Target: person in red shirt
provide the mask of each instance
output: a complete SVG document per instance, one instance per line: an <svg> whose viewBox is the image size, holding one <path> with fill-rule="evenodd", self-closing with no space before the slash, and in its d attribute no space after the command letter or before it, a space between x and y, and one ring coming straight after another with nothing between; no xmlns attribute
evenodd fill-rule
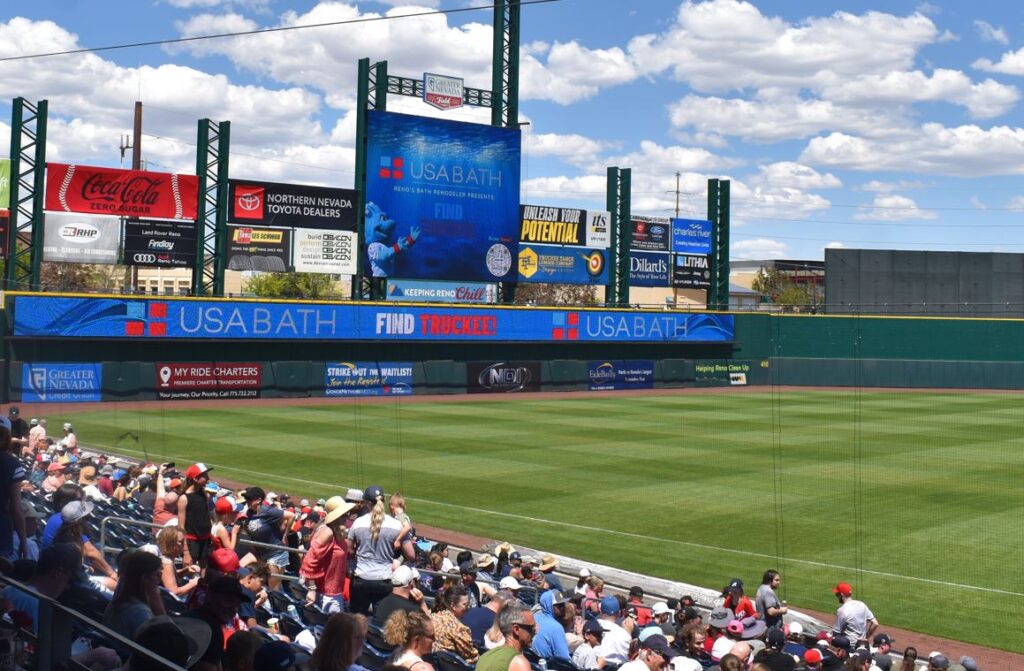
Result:
<svg viewBox="0 0 1024 671"><path fill-rule="evenodd" d="M726 598L723 606L734 611L736 619L742 620L747 617L759 617L755 604L744 594L743 581L738 578L733 578L723 591L722 596Z"/></svg>
<svg viewBox="0 0 1024 671"><path fill-rule="evenodd" d="M653 619L651 608L643 603L644 593L642 588L638 586L634 586L630 588L628 600L626 606L627 611L631 609L635 610L637 624L641 627L647 626Z"/></svg>

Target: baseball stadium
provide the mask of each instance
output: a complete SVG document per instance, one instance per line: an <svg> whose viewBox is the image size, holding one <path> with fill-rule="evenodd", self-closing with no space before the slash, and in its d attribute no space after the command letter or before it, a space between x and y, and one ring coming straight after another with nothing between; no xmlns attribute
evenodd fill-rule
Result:
<svg viewBox="0 0 1024 671"><path fill-rule="evenodd" d="M0 669L293 669L317 671L681 671L714 670L1005 671L1024 669L1024 254L828 248L823 262L756 261L757 284L738 288L731 260L731 179L701 177L700 212L680 216L678 171L674 218L633 207L631 166L606 167L602 205L581 210L570 194L524 188L529 161L519 106L520 7L560 0L495 0L490 89L472 88L458 75L389 72L387 60L360 59L353 99L354 179L344 187L242 174L260 157L232 151L232 122L198 119L194 173L123 159L142 139L142 103L136 103L134 144L121 143L122 167L76 163L47 142L48 100L12 100L10 161L0 161L0 240L5 264L0 309L0 482L11 503L0 515ZM98 265L124 278L101 288L44 280ZM787 305L766 282L769 277L814 284L813 300ZM333 294L265 288L301 276L331 285ZM429 116L388 109L388 98L413 98L432 107ZM443 118L463 106L490 115L490 124ZM254 666L235 662L246 640Z"/></svg>

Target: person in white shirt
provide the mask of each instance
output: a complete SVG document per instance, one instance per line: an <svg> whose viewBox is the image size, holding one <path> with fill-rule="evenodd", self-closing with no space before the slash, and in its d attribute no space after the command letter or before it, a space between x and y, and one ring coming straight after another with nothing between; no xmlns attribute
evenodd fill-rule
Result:
<svg viewBox="0 0 1024 671"><path fill-rule="evenodd" d="M597 655L611 665L621 665L627 663L629 656L629 649L632 638L630 634L615 621L620 609L618 598L611 596L607 596L601 599L599 622L604 630L604 637L596 651Z"/></svg>
<svg viewBox="0 0 1024 671"><path fill-rule="evenodd" d="M658 633L640 641L640 648L637 658L621 666L619 671L660 671L667 668L670 662L677 654L670 648L666 638Z"/></svg>

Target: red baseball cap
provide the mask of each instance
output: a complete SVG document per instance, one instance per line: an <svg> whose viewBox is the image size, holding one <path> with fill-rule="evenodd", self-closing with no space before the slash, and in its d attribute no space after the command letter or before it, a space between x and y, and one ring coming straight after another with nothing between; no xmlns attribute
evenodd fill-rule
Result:
<svg viewBox="0 0 1024 671"><path fill-rule="evenodd" d="M843 582L839 582L833 589L833 593L838 595L839 594L846 596L850 596L852 593L852 588L850 584Z"/></svg>
<svg viewBox="0 0 1024 671"><path fill-rule="evenodd" d="M66 469L65 465L57 462L53 462L48 466L47 471L48 472L62 471Z"/></svg>
<svg viewBox="0 0 1024 671"><path fill-rule="evenodd" d="M232 573L237 572L240 566L239 558L235 551L227 548L220 548L212 552L209 558L209 565L216 570L226 573Z"/></svg>
<svg viewBox="0 0 1024 671"><path fill-rule="evenodd" d="M231 500L225 497L221 497L216 500L215 505L215 512L218 514L226 514L234 511L234 506Z"/></svg>
<svg viewBox="0 0 1024 671"><path fill-rule="evenodd" d="M190 466L186 471L186 478L195 480L203 474L208 472L213 469L206 466L204 463L199 462Z"/></svg>
<svg viewBox="0 0 1024 671"><path fill-rule="evenodd" d="M821 664L823 660L822 654L818 649L812 648L807 650L804 654L804 661L809 664Z"/></svg>

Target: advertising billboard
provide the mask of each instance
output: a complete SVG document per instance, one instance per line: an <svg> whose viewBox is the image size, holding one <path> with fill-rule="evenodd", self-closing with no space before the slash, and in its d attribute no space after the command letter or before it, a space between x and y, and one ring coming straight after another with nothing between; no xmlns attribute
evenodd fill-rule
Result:
<svg viewBox="0 0 1024 671"><path fill-rule="evenodd" d="M156 385L158 399L166 400L240 398L259 398L262 381L262 366L255 362L167 362L155 364L157 375Z"/></svg>
<svg viewBox="0 0 1024 671"><path fill-rule="evenodd" d="M197 219L198 177L189 175L52 163L47 163L46 174L45 210L61 212L168 219Z"/></svg>
<svg viewBox="0 0 1024 671"><path fill-rule="evenodd" d="M423 80L423 101L439 110L448 110L462 107L464 103L464 79L430 73L424 73Z"/></svg>
<svg viewBox="0 0 1024 671"><path fill-rule="evenodd" d="M667 254L633 251L630 255L630 286L647 287L668 287L670 283L670 269L671 256Z"/></svg>
<svg viewBox="0 0 1024 671"><path fill-rule="evenodd" d="M303 228L336 231L356 231L356 220L357 192L353 190L336 188L233 179L229 181L229 197L228 222L242 225Z"/></svg>
<svg viewBox="0 0 1024 671"><path fill-rule="evenodd" d="M520 243L554 244L560 245L606 249L610 247L610 213L606 211L591 211L578 209L528 205L520 205Z"/></svg>
<svg viewBox="0 0 1024 671"><path fill-rule="evenodd" d="M121 222L118 217L44 213L43 260L49 262L61 262L87 264L116 264L118 260L119 239Z"/></svg>
<svg viewBox="0 0 1024 671"><path fill-rule="evenodd" d="M672 226L670 219L662 217L655 217L633 216L631 220L631 250L669 252L671 247Z"/></svg>
<svg viewBox="0 0 1024 671"><path fill-rule="evenodd" d="M565 247L534 245L520 245L518 266L519 270L518 276L520 282L578 284L607 284L609 275L605 250L590 250L573 247Z"/></svg>
<svg viewBox="0 0 1024 671"><path fill-rule="evenodd" d="M8 337L221 339L260 340L499 342L574 342L725 343L734 340L734 316L727 314L694 314L671 311L653 311L592 309L570 310L518 307L432 305L296 303L219 300L181 300L130 298L97 298L43 294L13 296L13 331Z"/></svg>
<svg viewBox="0 0 1024 671"><path fill-rule="evenodd" d="M228 240L227 245L228 269L240 271L286 272L291 262L291 229L275 229L228 226Z"/></svg>
<svg viewBox="0 0 1024 671"><path fill-rule="evenodd" d="M674 252L687 254L710 255L712 251L712 239L713 223L708 220L671 219L672 235L672 248Z"/></svg>
<svg viewBox="0 0 1024 671"><path fill-rule="evenodd" d="M387 282L386 299L392 301L459 303L497 303L498 284L490 283L458 282L439 282L408 280L398 280L392 279Z"/></svg>
<svg viewBox="0 0 1024 671"><path fill-rule="evenodd" d="M325 395L330 396L368 396L411 395L413 391L413 367L411 362L387 362L361 361L359 362L335 362L325 364Z"/></svg>
<svg viewBox="0 0 1024 671"><path fill-rule="evenodd" d="M9 210L0 210L0 259L6 259L8 255L9 234L10 224L10 215Z"/></svg>
<svg viewBox="0 0 1024 671"><path fill-rule="evenodd" d="M541 368L539 361L509 361L507 362L466 362L468 393L508 393L541 391Z"/></svg>
<svg viewBox="0 0 1024 671"><path fill-rule="evenodd" d="M629 361L614 360L610 361L588 361L588 382L590 391L617 390L652 389L654 384L654 362L649 360L635 360Z"/></svg>
<svg viewBox="0 0 1024 671"><path fill-rule="evenodd" d="M83 364L79 363L24 363L22 369L22 403L40 402L57 403L92 402L101 400L102 364L96 363Z"/></svg>
<svg viewBox="0 0 1024 671"><path fill-rule="evenodd" d="M0 160L0 210L9 210L11 177L10 173L11 167L10 159L4 158Z"/></svg>
<svg viewBox="0 0 1024 671"><path fill-rule="evenodd" d="M367 184L366 189L366 266L373 277L479 281L514 281L517 271L516 259L519 230L520 130L425 118L371 110L368 114Z"/></svg>
<svg viewBox="0 0 1024 671"><path fill-rule="evenodd" d="M349 231L329 231L299 228L294 230L292 244L292 265L295 272L325 273L329 274L356 275L357 234Z"/></svg>
<svg viewBox="0 0 1024 671"><path fill-rule="evenodd" d="M191 221L144 221L125 221L124 226L124 246L123 261L125 265L159 267L191 267L195 264L197 248L197 224Z"/></svg>
<svg viewBox="0 0 1024 671"><path fill-rule="evenodd" d="M674 259L672 277L672 286L679 288L702 289L709 289L711 285L710 276L710 257L706 255L675 254Z"/></svg>

